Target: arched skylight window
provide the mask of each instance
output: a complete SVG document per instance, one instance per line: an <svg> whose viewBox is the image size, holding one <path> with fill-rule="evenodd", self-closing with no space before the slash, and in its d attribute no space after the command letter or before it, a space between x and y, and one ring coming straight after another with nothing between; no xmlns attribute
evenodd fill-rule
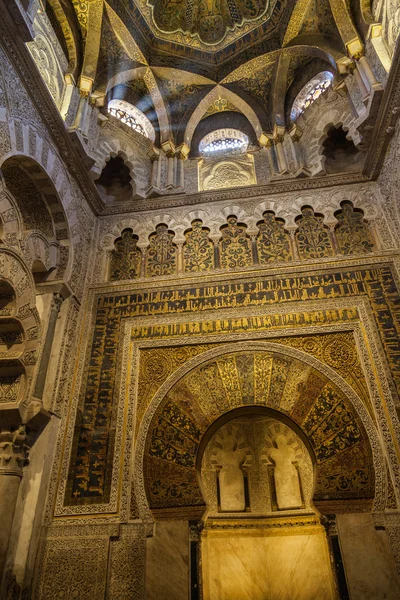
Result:
<svg viewBox="0 0 400 600"><path fill-rule="evenodd" d="M108 104L108 113L117 118L124 123L140 134L148 138L154 142L155 138L155 132L153 126L147 117L135 106L125 101L116 99L110 101Z"/></svg>
<svg viewBox="0 0 400 600"><path fill-rule="evenodd" d="M294 121L323 93L331 84L334 77L332 73L328 71L323 71L318 74L309 81L301 90L296 97L291 110L291 120Z"/></svg>
<svg viewBox="0 0 400 600"><path fill-rule="evenodd" d="M238 130L232 129L219 129L207 134L200 142L199 149L202 154L206 156L215 156L221 154L237 154L246 152L249 141L247 135Z"/></svg>

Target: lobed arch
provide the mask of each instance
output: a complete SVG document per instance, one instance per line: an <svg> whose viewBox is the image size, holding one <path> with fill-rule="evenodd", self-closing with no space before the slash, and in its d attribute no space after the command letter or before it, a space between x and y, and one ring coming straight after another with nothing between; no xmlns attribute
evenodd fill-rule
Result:
<svg viewBox="0 0 400 600"><path fill-rule="evenodd" d="M128 146L122 141L118 137L114 137L111 142L104 141L100 146L97 153L98 157L95 164L90 171L94 182L97 182L110 159L120 157L123 161L125 165L129 170L130 179L130 185L132 189L133 196L141 198L145 196L149 184L148 169L146 164L143 159L138 157L137 149L132 146ZM150 147L151 142L148 142L148 146Z"/></svg>
<svg viewBox="0 0 400 600"><path fill-rule="evenodd" d="M71 269L72 257L72 248L70 236L70 230L65 210L59 194L53 181L40 163L28 156L19 154L15 154L4 158L0 168L0 216L3 222L4 236L6 244L20 251L23 249L25 259L31 268L35 261L42 263L41 272L46 268L49 279L65 279L67 272Z"/></svg>
<svg viewBox="0 0 400 600"><path fill-rule="evenodd" d="M30 393L39 356L40 341L42 326L36 305L35 284L32 272L20 255L10 248L2 248L0 255L0 296L2 300L0 304L0 344L2 348L0 363L0 392L3 408L26 407ZM6 296L13 296L9 300Z"/></svg>
<svg viewBox="0 0 400 600"><path fill-rule="evenodd" d="M167 463L166 470L155 471L149 459L152 451L150 446L153 429L162 417L163 409L175 411L176 419L184 419L186 431L192 431L193 446L188 451L191 456L197 457L199 444L211 425L218 419L227 415L232 409L255 404L275 409L293 420L304 430L304 422L287 404L282 407L272 398L272 402L251 402L251 395L244 401L242 396L228 407L221 399L219 407L215 402L210 404L202 397L206 380L197 374L217 361L228 361L240 356L261 353L277 356L289 361L298 361L301 371L315 372L315 377L325 381L327 385L337 390L347 408L363 432L363 441L368 449L365 455L370 457L366 460L367 468L372 476L371 485L365 499L365 510L370 510L373 505L378 511L382 506L384 495L384 457L379 435L366 407L350 385L346 383L340 375L329 366L300 350L281 346L272 342L240 342L223 344L189 360L179 368L162 384L152 400L138 426L137 437L134 459L136 476L134 484L140 515L145 521L181 514L182 518L198 518L203 514L205 507L198 484L198 478L195 460L189 458L189 478L183 483L193 490L195 501L191 504L185 505L185 498L180 506L178 501L174 506L168 506L169 499L164 503L154 502L154 490L150 493L152 472L165 490L177 474L176 481L181 481L185 471L179 464L177 471ZM324 500L327 511L332 510L331 500L336 502L336 510L340 510L340 492L333 499L332 490L323 492L321 488L322 474L321 467L317 467L317 485L315 498L318 498L318 509L324 513ZM352 499L350 494L343 500L347 510ZM215 383L215 376L212 368L207 376ZM253 392L255 396L261 398L260 388ZM235 386L232 384L230 394L235 397ZM360 505L364 501L360 498L354 499ZM360 465L356 458L353 464ZM189 388L191 394L189 402L188 392ZM300 410L304 399L298 405ZM193 381L188 388L190 377ZM331 495L330 501L325 497Z"/></svg>
<svg viewBox="0 0 400 600"><path fill-rule="evenodd" d="M14 159L19 161L23 164L31 164L35 165L41 169L43 173L42 178L48 180L50 186L54 187L54 192L57 197L55 201L59 207L64 216L63 219L67 225L67 227L71 227L73 221L76 217L75 209L71 210L75 200L74 186L71 183L68 173L60 159L57 152L51 142L28 123L22 123L19 121L13 121L10 125L10 133L12 149L0 158L0 187L4 188L2 174L2 167L7 160ZM79 229L75 228L73 234L70 230L71 236L71 243L75 245L80 239Z"/></svg>

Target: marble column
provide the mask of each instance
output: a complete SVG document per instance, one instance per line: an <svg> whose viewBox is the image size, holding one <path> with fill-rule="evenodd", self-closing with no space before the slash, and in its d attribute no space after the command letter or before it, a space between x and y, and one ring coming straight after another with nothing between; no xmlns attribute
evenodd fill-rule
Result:
<svg viewBox="0 0 400 600"><path fill-rule="evenodd" d="M174 186L175 180L175 175L174 152L170 151L166 153L167 159L167 183L166 187L171 190Z"/></svg>
<svg viewBox="0 0 400 600"><path fill-rule="evenodd" d="M181 188L183 189L185 184L184 183L184 158L178 156L177 171L177 187Z"/></svg>
<svg viewBox="0 0 400 600"><path fill-rule="evenodd" d="M187 158L190 151L190 149L185 143L181 143L176 149L176 158L177 162L176 175L176 187L184 189L185 182L184 181L184 162Z"/></svg>
<svg viewBox="0 0 400 600"><path fill-rule="evenodd" d="M158 188L159 186L159 159L158 155L153 155L151 159L151 186L154 187Z"/></svg>
<svg viewBox="0 0 400 600"><path fill-rule="evenodd" d="M289 172L287 161L283 144L283 136L279 135L274 138L275 148L277 156L279 174L285 174Z"/></svg>
<svg viewBox="0 0 400 600"><path fill-rule="evenodd" d="M278 170L277 159L273 143L271 140L268 140L266 146L271 175L275 175L278 174Z"/></svg>
<svg viewBox="0 0 400 600"><path fill-rule="evenodd" d="M84 92L80 91L80 98L72 129L81 130L83 126L88 96L88 92Z"/></svg>
<svg viewBox="0 0 400 600"><path fill-rule="evenodd" d="M177 270L178 274L182 273L184 265L183 264L183 243L185 242L175 242L177 247Z"/></svg>
<svg viewBox="0 0 400 600"><path fill-rule="evenodd" d="M0 435L0 572L2 574L7 553L19 487L22 476L22 470L27 461L27 450L25 426L21 426L14 430L8 429L2 429Z"/></svg>
<svg viewBox="0 0 400 600"><path fill-rule="evenodd" d="M367 58L364 55L359 58L358 63L360 70L361 75L365 83L369 92L375 87L380 85L376 78L374 74Z"/></svg>
<svg viewBox="0 0 400 600"><path fill-rule="evenodd" d="M290 242L292 251L292 255L294 260L299 260L299 255L298 250L295 233L296 233L296 230L291 230L290 232L289 230Z"/></svg>
<svg viewBox="0 0 400 600"><path fill-rule="evenodd" d="M357 63L353 73L361 93L362 99L364 99L368 96L369 92L360 73L359 65Z"/></svg>
<svg viewBox="0 0 400 600"><path fill-rule="evenodd" d="M336 255L341 253L337 241L335 231L335 224L330 223L328 226L329 235L333 252Z"/></svg>
<svg viewBox="0 0 400 600"><path fill-rule="evenodd" d="M293 157L296 167L296 172L309 172L307 168L306 170L303 149L300 143L301 135L302 137L303 131L295 124L289 133L292 141Z"/></svg>

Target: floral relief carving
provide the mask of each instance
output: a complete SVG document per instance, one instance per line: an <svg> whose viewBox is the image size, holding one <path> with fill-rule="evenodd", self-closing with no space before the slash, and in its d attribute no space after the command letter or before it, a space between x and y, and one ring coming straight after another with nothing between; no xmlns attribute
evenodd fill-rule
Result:
<svg viewBox="0 0 400 600"><path fill-rule="evenodd" d="M208 271L214 268L214 247L213 243L209 238L209 229L202 227L203 223L200 219L192 221L192 229L185 233L186 241L183 247L183 253L184 271L191 272Z"/></svg>
<svg viewBox="0 0 400 600"><path fill-rule="evenodd" d="M229 216L227 220L227 225L222 226L221 230L222 236L219 242L220 264L221 268L230 269L252 265L252 256L251 241L246 232L247 226L243 224L238 224L236 216Z"/></svg>
<svg viewBox="0 0 400 600"><path fill-rule="evenodd" d="M374 247L368 229L368 227L364 220L362 211L354 210L352 202L346 201L342 203L342 209L335 214L338 222L335 228L335 235L341 254L350 254L365 253L373 251Z"/></svg>
<svg viewBox="0 0 400 600"><path fill-rule="evenodd" d="M329 234L323 223L323 216L315 213L311 207L306 206L301 209L302 215L296 219L298 229L295 233L299 254L302 259L313 258L320 258L333 255Z"/></svg>
<svg viewBox="0 0 400 600"><path fill-rule="evenodd" d="M149 237L150 244L147 250L146 261L146 275L150 277L160 275L168 275L176 273L177 267L177 249L173 241L174 233L168 230L167 224L159 224L156 228L156 232Z"/></svg>
<svg viewBox="0 0 400 600"><path fill-rule="evenodd" d="M110 264L110 280L113 281L132 279L140 276L140 273L142 254L139 248L137 247L138 237L133 234L131 229L125 229L122 233L120 238L115 241L115 248L111 251Z"/></svg>
<svg viewBox="0 0 400 600"><path fill-rule="evenodd" d="M271 262L285 260L291 260L292 258L289 233L284 228L284 221L275 217L274 211L265 211L263 214L264 220L258 223L259 233L256 242L258 257L260 264L265 264Z"/></svg>

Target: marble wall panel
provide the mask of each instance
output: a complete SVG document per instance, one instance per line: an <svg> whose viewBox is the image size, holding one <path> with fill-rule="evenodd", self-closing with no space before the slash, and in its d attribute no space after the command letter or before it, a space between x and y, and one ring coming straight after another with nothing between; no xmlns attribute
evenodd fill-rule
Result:
<svg viewBox="0 0 400 600"><path fill-rule="evenodd" d="M389 545L389 541L384 530L379 531L375 529L371 514L349 514L337 515L337 524L342 555L351 600L397 600L400 596L400 587Z"/></svg>
<svg viewBox="0 0 400 600"><path fill-rule="evenodd" d="M182 521L163 521L155 524L153 537L147 539L146 552L146 600L187 600L189 593L189 537L188 522Z"/></svg>
<svg viewBox="0 0 400 600"><path fill-rule="evenodd" d="M265 600L269 599L290 600L333 600L335 597L328 550L325 534L321 527L304 528L304 534L289 535L272 535L267 530L206 531L202 538L203 584L204 600Z"/></svg>

